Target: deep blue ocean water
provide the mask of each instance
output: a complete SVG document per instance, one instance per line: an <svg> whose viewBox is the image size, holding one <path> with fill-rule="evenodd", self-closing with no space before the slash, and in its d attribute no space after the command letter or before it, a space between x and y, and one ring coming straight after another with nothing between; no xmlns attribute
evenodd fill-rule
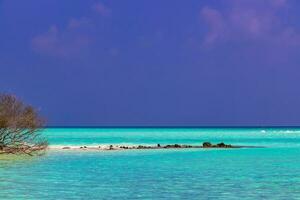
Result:
<svg viewBox="0 0 300 200"><path fill-rule="evenodd" d="M0 158L0 199L153 199L300 199L300 129L283 128L271 129L216 129L209 128L205 129L46 129L43 134L48 137L51 145L82 145L121 144L200 144L205 141L222 142L241 145L263 146L267 148L227 149L196 149L108 151L104 152L86 151L49 151L45 156L32 158L24 157L19 158L4 157Z"/></svg>

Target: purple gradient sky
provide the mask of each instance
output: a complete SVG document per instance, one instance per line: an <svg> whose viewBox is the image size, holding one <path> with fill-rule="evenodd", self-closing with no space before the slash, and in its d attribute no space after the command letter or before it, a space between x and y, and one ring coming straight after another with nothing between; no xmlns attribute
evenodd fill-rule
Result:
<svg viewBox="0 0 300 200"><path fill-rule="evenodd" d="M171 0L167 1L155 0L148 1L144 0L119 1L107 0L0 0L0 91L13 93L37 107L53 126L189 126L269 126L300 125L300 25L300 1L294 0Z"/></svg>

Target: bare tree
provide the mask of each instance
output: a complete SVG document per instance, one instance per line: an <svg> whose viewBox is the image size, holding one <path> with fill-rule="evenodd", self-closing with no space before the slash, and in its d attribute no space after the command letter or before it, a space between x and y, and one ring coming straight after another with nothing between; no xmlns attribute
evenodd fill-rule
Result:
<svg viewBox="0 0 300 200"><path fill-rule="evenodd" d="M0 154L24 154L33 155L42 153L47 148L48 144L46 140L40 135L40 131L44 124L44 121L33 107L24 103L16 97L12 95L6 94L0 94Z"/></svg>

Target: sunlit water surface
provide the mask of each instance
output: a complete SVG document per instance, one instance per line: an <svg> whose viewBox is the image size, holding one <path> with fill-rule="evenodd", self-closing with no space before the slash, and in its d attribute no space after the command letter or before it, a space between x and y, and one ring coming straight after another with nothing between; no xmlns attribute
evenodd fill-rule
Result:
<svg viewBox="0 0 300 200"><path fill-rule="evenodd" d="M300 129L48 129L43 132L52 145L83 145L124 144L200 144L205 141L222 142L233 144L257 146L263 146L268 148L222 149L137 150L96 152L92 151L49 151L45 156L36 158L4 156L0 157L0 199L137 199L300 199Z"/></svg>

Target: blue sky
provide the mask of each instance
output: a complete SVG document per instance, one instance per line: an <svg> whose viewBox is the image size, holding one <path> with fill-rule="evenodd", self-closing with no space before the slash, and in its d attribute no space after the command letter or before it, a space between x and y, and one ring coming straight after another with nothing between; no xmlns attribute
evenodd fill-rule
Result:
<svg viewBox="0 0 300 200"><path fill-rule="evenodd" d="M300 2L293 0L173 0L166 1L154 0L150 1L142 0L123 1L103 0L0 0L0 91L13 93L37 107L48 120L49 125L64 126L183 126L237 126L300 125L300 94L298 87L300 77L299 58L300 46L300 17L298 13Z"/></svg>

